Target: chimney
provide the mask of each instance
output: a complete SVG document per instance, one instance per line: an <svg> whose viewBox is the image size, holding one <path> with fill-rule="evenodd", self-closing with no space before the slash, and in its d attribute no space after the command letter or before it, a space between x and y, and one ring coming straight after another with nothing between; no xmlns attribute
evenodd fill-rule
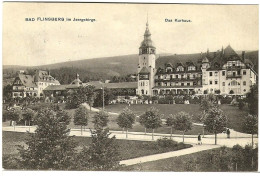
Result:
<svg viewBox="0 0 260 176"><path fill-rule="evenodd" d="M245 51L242 51L242 60L244 63L245 59Z"/></svg>

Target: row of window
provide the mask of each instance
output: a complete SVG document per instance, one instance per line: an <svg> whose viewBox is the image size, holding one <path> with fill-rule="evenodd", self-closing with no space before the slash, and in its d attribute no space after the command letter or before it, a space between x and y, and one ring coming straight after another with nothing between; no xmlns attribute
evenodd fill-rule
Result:
<svg viewBox="0 0 260 176"><path fill-rule="evenodd" d="M228 71L228 75L233 75L233 76L242 74L240 72L240 70L237 70L237 73L236 71L230 72L232 71ZM226 74L226 72L224 71L222 71L222 76L225 76ZM209 72L209 76L213 76L213 72ZM243 75L246 75L246 70L243 70ZM214 75L217 76L218 76L218 72L214 72Z"/></svg>
<svg viewBox="0 0 260 176"><path fill-rule="evenodd" d="M227 85L231 86L235 86L240 85L240 83L236 81L233 81ZM209 85L213 85L213 81L211 79L209 82ZM218 81L216 80L214 82L216 86L218 83ZM246 86L246 81L243 81L243 85ZM222 86L225 86L225 82L222 82Z"/></svg>
<svg viewBox="0 0 260 176"><path fill-rule="evenodd" d="M140 81L139 84L139 86L148 86L148 82L142 81Z"/></svg>
<svg viewBox="0 0 260 176"><path fill-rule="evenodd" d="M181 83L175 82L177 83L171 82L167 83L167 82L163 83L156 83L156 86L196 86L197 84L197 82L193 82Z"/></svg>
<svg viewBox="0 0 260 176"><path fill-rule="evenodd" d="M170 79L172 79L177 78L175 79L182 78L188 78L186 79L196 78L196 75L194 74L188 74L186 75L184 74L178 75L179 74L175 75L175 78L174 75L170 75ZM158 79L167 79L167 75L161 76L159 74Z"/></svg>

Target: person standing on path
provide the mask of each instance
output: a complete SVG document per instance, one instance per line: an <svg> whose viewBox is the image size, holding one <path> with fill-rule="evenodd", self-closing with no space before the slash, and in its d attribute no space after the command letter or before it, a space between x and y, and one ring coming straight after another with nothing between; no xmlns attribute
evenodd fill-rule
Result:
<svg viewBox="0 0 260 176"><path fill-rule="evenodd" d="M231 130L227 129L227 138L230 138L230 131Z"/></svg>
<svg viewBox="0 0 260 176"><path fill-rule="evenodd" d="M198 145L202 145L201 136L201 134L199 132L198 139Z"/></svg>

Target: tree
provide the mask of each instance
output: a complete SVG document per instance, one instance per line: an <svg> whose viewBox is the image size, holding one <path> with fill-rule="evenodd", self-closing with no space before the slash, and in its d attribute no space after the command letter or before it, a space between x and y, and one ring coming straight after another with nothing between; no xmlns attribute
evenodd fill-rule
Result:
<svg viewBox="0 0 260 176"><path fill-rule="evenodd" d="M203 123L203 136L204 138L204 132L205 126L203 122L204 122L205 118L206 118L206 114L209 110L210 109L214 107L215 106L211 100L213 99L211 98L203 98L202 100L201 98L200 106L200 110L202 111L198 117L198 120ZM210 97L212 97L210 93L209 96Z"/></svg>
<svg viewBox="0 0 260 176"><path fill-rule="evenodd" d="M191 130L192 126L192 122L191 118L192 118L190 114L182 111L180 112L175 115L174 116L172 120L173 120L173 125L176 130L179 130L183 132L183 143L184 141L184 133L188 131L189 130Z"/></svg>
<svg viewBox="0 0 260 176"><path fill-rule="evenodd" d="M30 130L31 121L33 121L35 117L36 113L36 112L29 108L28 107L22 115L24 122L25 120L25 125L26 127L26 122L28 122L29 128L29 132Z"/></svg>
<svg viewBox="0 0 260 176"><path fill-rule="evenodd" d="M10 100L12 97L12 85L9 84L3 87L3 94L4 100L9 101L10 101Z"/></svg>
<svg viewBox="0 0 260 176"><path fill-rule="evenodd" d="M254 143L253 140L253 135L258 133L258 117L255 115L248 114L244 119L243 126L243 131L252 135L252 148Z"/></svg>
<svg viewBox="0 0 260 176"><path fill-rule="evenodd" d="M213 105L212 101L208 100L210 99L204 98L202 100L201 98L200 107L201 111L206 112L211 108L214 107L214 103Z"/></svg>
<svg viewBox="0 0 260 176"><path fill-rule="evenodd" d="M111 138L109 138L110 133L108 128L103 128L107 126L108 118L108 116L106 112L100 111L94 117L94 128L93 132L91 129L91 137L92 141L89 147L88 148L84 148L80 155L79 159L81 167L85 168L89 170L113 170L114 168L119 166L119 161L120 161L118 148L119 148L118 144L117 144L115 136Z"/></svg>
<svg viewBox="0 0 260 176"><path fill-rule="evenodd" d="M144 128L152 129L152 139L154 139L154 129L156 129L162 126L161 114L160 116L159 111L159 110L153 107L152 107L145 112L145 113L140 116L140 124L142 124L146 127Z"/></svg>
<svg viewBox="0 0 260 176"><path fill-rule="evenodd" d="M227 121L227 118L223 111L217 107L212 107L214 108L209 109L207 113L205 115L204 126L205 124L205 129L210 132L215 134L215 146L217 143L217 133L223 132L225 129Z"/></svg>
<svg viewBox="0 0 260 176"><path fill-rule="evenodd" d="M17 121L19 121L22 117L22 112L20 108L13 108L9 111L8 111L7 115L7 119L8 119L12 122L13 122L14 129L15 131L15 126Z"/></svg>
<svg viewBox="0 0 260 176"><path fill-rule="evenodd" d="M173 102L174 99L172 95L167 95L165 98L166 102L167 101L170 105L172 101Z"/></svg>
<svg viewBox="0 0 260 176"><path fill-rule="evenodd" d="M26 144L29 147L20 146L19 153L21 158L19 163L26 169L35 170L44 170L48 169L53 170L69 170L73 166L74 162L74 157L76 144L73 140L73 137L70 137L66 134L70 131L67 127L70 116L65 113L58 113L49 108L39 110L36 120L37 128L33 134L29 134L29 139L27 139Z"/></svg>
<svg viewBox="0 0 260 176"><path fill-rule="evenodd" d="M86 87L81 86L71 92L70 95L68 95L66 103L66 108L70 109L77 108L83 103L93 104L92 103L94 95L94 86L84 86Z"/></svg>
<svg viewBox="0 0 260 176"><path fill-rule="evenodd" d="M238 171L238 166L241 168L243 164L243 148L241 146L237 144L238 145L234 145L232 149L232 157L231 157L233 162L235 165L235 171Z"/></svg>
<svg viewBox="0 0 260 176"><path fill-rule="evenodd" d="M252 86L251 85L250 91L251 92L247 93L247 101L250 114L254 115L258 115L258 85L256 84Z"/></svg>
<svg viewBox="0 0 260 176"><path fill-rule="evenodd" d="M128 136L128 129L132 129L133 125L135 121L136 116L130 109L126 107L123 111L118 117L116 121L120 128L125 128L126 130L126 139Z"/></svg>
<svg viewBox="0 0 260 176"><path fill-rule="evenodd" d="M80 125L81 127L81 136L82 134L82 128L83 126L87 126L88 125L88 121L89 115L85 106L81 105L82 106L78 106L80 107L76 109L74 116L74 124L76 125Z"/></svg>
<svg viewBox="0 0 260 176"><path fill-rule="evenodd" d="M111 138L109 138L110 133L108 128L103 129L101 128L95 128L95 130L91 132L92 143L91 144L88 150L89 155L88 166L86 167L90 167L92 171L93 170L112 170L117 167L119 166L119 161L120 161L118 148L119 148L118 144L117 144L115 136Z"/></svg>
<svg viewBox="0 0 260 176"><path fill-rule="evenodd" d="M170 127L171 127L171 134L170 138L172 138L172 134L174 122L174 117L171 113L167 118L166 121L166 125Z"/></svg>
<svg viewBox="0 0 260 176"><path fill-rule="evenodd" d="M97 128L102 128L106 127L109 121L108 117L109 117L107 113L104 111L100 111L98 112L93 116L93 120L92 122L94 123L94 127Z"/></svg>

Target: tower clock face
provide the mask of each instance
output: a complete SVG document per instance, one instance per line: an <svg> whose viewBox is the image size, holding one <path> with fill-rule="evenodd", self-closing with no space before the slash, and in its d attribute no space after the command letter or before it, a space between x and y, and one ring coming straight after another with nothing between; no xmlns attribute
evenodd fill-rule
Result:
<svg viewBox="0 0 260 176"><path fill-rule="evenodd" d="M140 74L139 77L140 80L149 80L149 76L145 74L143 75Z"/></svg>

